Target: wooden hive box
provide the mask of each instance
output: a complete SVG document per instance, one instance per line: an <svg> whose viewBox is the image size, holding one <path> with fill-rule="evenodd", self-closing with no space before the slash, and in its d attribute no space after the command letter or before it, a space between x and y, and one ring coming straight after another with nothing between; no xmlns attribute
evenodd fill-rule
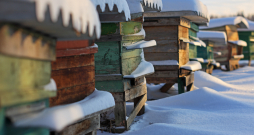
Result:
<svg viewBox="0 0 254 135"><path fill-rule="evenodd" d="M248 27L248 24L244 23L245 18L237 17L235 18L228 18L216 19L212 19L210 23L211 26L207 27L208 28L203 27L202 29L204 30L213 31L221 31L226 33L228 42L227 45L228 46L218 46L220 47L214 46L214 50L215 52L219 52L219 50L222 54L222 55L215 57L215 60L221 63L221 65L225 65L227 71L229 71L234 70L239 68L239 60L245 56L242 55L243 49L243 44L242 46L240 42L244 42L245 41L240 41L239 38L237 30L237 28L244 28ZM237 20L235 19L239 19L243 20L238 23L232 22L231 24L226 21L228 21ZM220 20L221 20L228 23L226 24L223 23L223 22L219 25L218 26L216 22ZM215 27L214 25L213 27L213 23L216 23ZM245 42L244 45L246 44Z"/></svg>
<svg viewBox="0 0 254 135"><path fill-rule="evenodd" d="M254 58L254 23L253 21L249 21L248 19L249 27L248 29L238 29L238 31L239 39L244 41L247 42L247 47L243 47L243 52L244 56L243 60L249 60L249 67L251 64L251 60L253 60Z"/></svg>
<svg viewBox="0 0 254 135"><path fill-rule="evenodd" d="M49 129L60 131L65 127L78 122L86 125L90 130L84 127L80 128L71 128L72 133L68 132L68 134L75 134L74 129L78 130L83 133L87 133L95 131L99 128L99 112L95 115L88 114L90 117L83 117L79 115L78 110L75 114L63 115L70 112L69 108L76 108L72 106L60 106L49 108L49 98L56 96L56 85L51 76L56 79L59 86L59 90L66 88L66 91L72 88L73 84L76 86L73 91L84 97L85 92L81 92L79 88L85 89L81 82L85 80L83 76L88 75L91 83L87 85L94 89L94 68L93 53L96 52L96 48L92 47L92 42L84 41L86 39L93 39L100 34L97 28L95 33L94 28L90 26L86 31L83 27L88 27L86 21L87 14L76 14L75 9L79 10L86 9L85 11L94 15L88 19L89 25L99 28L99 19L94 5L89 1L84 1L74 2L70 0L55 2L43 0L19 1L12 1L4 0L0 2L0 56L0 62L3 65L0 69L2 75L0 79L0 129L0 134L17 135L30 134L49 135ZM60 91L58 97L53 99L60 99L53 105L70 103L81 97L75 97L66 100L64 92ZM70 44L56 45L56 40L83 40L79 42L70 41ZM110 97L107 99L113 101L111 93L104 93L96 92L93 96L94 100L96 96L108 95L104 98ZM82 71L83 66L86 70L83 75L76 76L72 74ZM75 8L69 8L67 13L64 5L70 4L71 2ZM51 61L56 60L56 55L61 58L52 64L53 71L51 71ZM68 127L58 134L65 134L70 127ZM85 58L77 55L86 53L89 56ZM86 112L92 112L94 108L87 108ZM84 6L91 6L95 8L89 7L89 12ZM50 122L52 121L60 117L59 121ZM53 128L54 123L61 123ZM54 111L62 107L62 111ZM38 7L45 7L40 10L36 9ZM71 117L71 120L66 120L66 117ZM113 104L107 106L112 109ZM73 25L68 25L71 20ZM60 17L60 9L63 11ZM74 18L68 18L72 14ZM70 82L66 79L75 80ZM79 59L86 59L85 62ZM89 65L89 69L84 66ZM79 21L83 18L83 22ZM109 109L104 107L104 110ZM8 17L6 14L8 11ZM47 8L49 6L52 8Z"/></svg>
<svg viewBox="0 0 254 135"><path fill-rule="evenodd" d="M183 87L188 86L187 91L193 90L194 75L193 77L192 71L198 70L196 69L186 70L186 64L195 63L202 67L198 62L189 62L189 28L191 28L191 22L203 25L209 22L209 18L207 14L207 8L200 2L196 0L184 1L162 0L164 6L161 12L148 12L144 13L145 20L144 24L144 28L146 32L146 39L149 40L153 39L157 41L157 46L145 49L144 48L145 56L146 60L152 62L155 68L155 73L147 77L147 83L166 83L161 89L162 92L166 92L176 83L178 83L178 89L179 93L183 93L185 91ZM187 9L183 8L182 3L190 5ZM202 9L198 9L196 5L198 2L198 7L202 7Z"/></svg>
<svg viewBox="0 0 254 135"><path fill-rule="evenodd" d="M115 115L115 126L119 128L112 130L115 132L123 132L124 130L128 130L135 117L144 113L144 106L147 99L147 89L145 80L145 76L154 72L154 69L151 63L146 62L143 56L143 48L156 45L156 41L143 41L145 37L142 23L143 17L143 11L137 13L133 13L129 1L127 0L130 8L131 16L131 21L121 20L119 17L117 20L109 17L103 13L99 17L108 19L101 19L102 25L101 23L102 35L100 39L95 42L98 46L98 52L95 56L95 72L96 88L100 90L107 91L111 92L114 96L116 105L114 113ZM129 100L134 100L134 109L126 121L126 101L131 101ZM141 4L137 0L137 3L130 3L133 4ZM141 72L139 74L135 75L137 72ZM122 129L118 127L124 127Z"/></svg>
<svg viewBox="0 0 254 135"><path fill-rule="evenodd" d="M190 39L191 41L189 45L189 57L191 61L198 61L200 62L202 67L202 71L206 72L210 74L212 73L213 69L213 65L211 64L213 57L213 51L211 47L202 41L197 37L197 34L199 30L199 26L197 24L193 23L191 23L191 28L189 30ZM212 58L210 58L210 55L212 55ZM209 58L207 57L209 54Z"/></svg>

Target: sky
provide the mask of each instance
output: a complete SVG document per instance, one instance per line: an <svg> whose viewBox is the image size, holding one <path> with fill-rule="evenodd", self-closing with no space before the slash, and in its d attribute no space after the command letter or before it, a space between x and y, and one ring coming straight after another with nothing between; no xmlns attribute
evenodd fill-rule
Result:
<svg viewBox="0 0 254 135"><path fill-rule="evenodd" d="M254 14L254 0L199 0L201 1L207 6L209 11L210 15L230 15L235 14L239 11L244 11L245 16L246 15L250 14Z"/></svg>

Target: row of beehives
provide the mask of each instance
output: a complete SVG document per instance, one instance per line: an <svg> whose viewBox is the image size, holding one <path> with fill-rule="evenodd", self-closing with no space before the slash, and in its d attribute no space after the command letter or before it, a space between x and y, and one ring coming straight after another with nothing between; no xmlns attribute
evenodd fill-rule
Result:
<svg viewBox="0 0 254 135"><path fill-rule="evenodd" d="M100 125L100 114L114 109L114 121L107 123L112 132L119 132L128 129L135 117L144 113L144 106L147 99L147 92L146 83L167 83L160 91L167 91L174 83L178 83L179 93L183 93L186 85L188 91L192 89L194 80L193 72L202 68L207 71L211 71L214 63L213 52L219 53L218 49L226 60L215 55L215 59L220 62L228 62L233 63L240 58L230 47L236 47L231 44L239 44L235 31L237 27L248 27L242 18L235 18L234 24L222 23L218 26L210 24L208 30L225 31L227 36L223 33L215 32L197 34L200 26L205 25L210 21L206 7L198 0L191 0L183 4L183 0L103 0L99 1L95 0L86 1L82 0L73 1L69 0L62 0L55 2L51 0L26 0L22 1L8 0L1 0L0 5L0 48L1 75L0 80L0 134L49 134L50 130L54 134L95 134ZM126 120L126 102L130 100L134 100L134 109ZM199 62L201 58L205 59L201 66ZM198 39L198 34L204 43ZM217 51L215 45L219 45ZM232 57L226 55L232 53ZM228 44L223 46L227 40ZM98 89L103 91L94 90Z"/></svg>

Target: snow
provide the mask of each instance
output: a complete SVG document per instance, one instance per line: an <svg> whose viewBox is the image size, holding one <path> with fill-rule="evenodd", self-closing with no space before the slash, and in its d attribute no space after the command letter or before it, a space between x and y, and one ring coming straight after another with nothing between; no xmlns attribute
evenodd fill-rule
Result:
<svg viewBox="0 0 254 135"><path fill-rule="evenodd" d="M163 4L163 8L161 12L174 11L192 11L197 12L199 16L205 17L209 19L210 19L208 10L206 6L207 5L205 5L199 0L176 0L178 1L174 0L162 0Z"/></svg>
<svg viewBox="0 0 254 135"><path fill-rule="evenodd" d="M254 131L253 126L254 117L253 113L254 109L254 83L253 85L254 77L254 67L246 67L228 72L224 72L220 70L214 70L213 76L210 75L202 71L195 71L195 81L194 83L199 89L186 93L157 100L149 101L146 102L145 110L145 114L136 118L131 126L129 131L124 132L123 135L156 135L154 134L167 135L169 134L176 135L237 135L241 134L252 135ZM133 104L129 103L126 105L128 109L133 109ZM110 133L105 133L97 132L98 135L102 134L105 135L109 134L114 135ZM157 89L163 85L159 85Z"/></svg>
<svg viewBox="0 0 254 135"><path fill-rule="evenodd" d="M220 52L212 52L217 55L222 55L222 53Z"/></svg>
<svg viewBox="0 0 254 135"><path fill-rule="evenodd" d="M14 122L14 125L18 127L43 127L51 129L55 131L60 131L65 127L85 117L86 116L105 109L115 106L115 102L113 96L108 92L95 90L94 92L83 100L75 103L48 108L37 114L31 115L26 116L24 119L18 119L18 120Z"/></svg>
<svg viewBox="0 0 254 135"><path fill-rule="evenodd" d="M162 61L148 61L154 65L179 65L178 61L174 60L166 60Z"/></svg>
<svg viewBox="0 0 254 135"><path fill-rule="evenodd" d="M237 16L239 17L231 17L225 18L211 19L208 27L202 26L201 25L200 29L207 29L219 27L229 25L235 25L239 28L249 28L249 25L247 19L243 18L245 17Z"/></svg>
<svg viewBox="0 0 254 135"><path fill-rule="evenodd" d="M142 6L142 1L145 3L145 6L155 9L160 10L162 9L162 1L160 0L131 0L127 0L128 6L129 4L131 14L138 13L143 13L144 11L143 4Z"/></svg>
<svg viewBox="0 0 254 135"><path fill-rule="evenodd" d="M194 60L202 63L204 62L204 59L202 58L190 58L190 60Z"/></svg>
<svg viewBox="0 0 254 135"><path fill-rule="evenodd" d="M98 45L94 43L94 45L92 46L89 47L91 48L98 48Z"/></svg>
<svg viewBox="0 0 254 135"><path fill-rule="evenodd" d="M142 48L141 58L141 62L135 70L129 75L124 75L123 78L135 78L146 75L154 73L154 68L152 63L145 61L143 49Z"/></svg>
<svg viewBox="0 0 254 135"><path fill-rule="evenodd" d="M249 62L249 60L239 60L239 65L242 66L248 66ZM254 60L251 60L251 66L254 66Z"/></svg>
<svg viewBox="0 0 254 135"><path fill-rule="evenodd" d="M206 47L206 45L203 41L196 37L190 36L191 41L188 43L190 43L194 45L199 46Z"/></svg>
<svg viewBox="0 0 254 135"><path fill-rule="evenodd" d="M245 41L241 40L236 40L238 41L229 41L227 42L235 44L239 46L247 46L247 43Z"/></svg>
<svg viewBox="0 0 254 135"><path fill-rule="evenodd" d="M126 0L91 0L94 5L96 6L100 6L100 7L103 13L104 11L105 13L106 4L108 4L110 12L111 11L112 11L115 4L117 6L118 10L119 14L120 13L124 12L125 14L126 21L129 21L127 20L131 19L130 13L130 9L128 4Z"/></svg>
<svg viewBox="0 0 254 135"><path fill-rule="evenodd" d="M44 90L49 91L57 91L57 87L55 82L54 79L51 78L50 81L50 83L44 86Z"/></svg>
<svg viewBox="0 0 254 135"><path fill-rule="evenodd" d="M189 62L179 68L184 69L194 71L202 69L202 67L200 63L201 62L195 61L189 61Z"/></svg>
<svg viewBox="0 0 254 135"><path fill-rule="evenodd" d="M101 33L101 26L96 8L90 0L75 0L75 2L72 1L74 0L31 0L36 2L36 15L39 22L43 22L45 18L45 14L49 6L50 15L51 19L53 22L57 22L58 19L61 11L63 20L62 21L64 26L67 27L69 24L71 19L73 27L73 28L79 32L86 33L87 31L87 25L89 30L89 35L92 36L94 32L94 28L96 31L97 38L99 38Z"/></svg>
<svg viewBox="0 0 254 135"><path fill-rule="evenodd" d="M144 36L145 39L146 35L146 34L144 29L142 28L140 32L133 34L129 35L132 36L136 36L140 35Z"/></svg>
<svg viewBox="0 0 254 135"><path fill-rule="evenodd" d="M155 40L146 41L142 40L143 41L139 41L130 45L126 46L128 45L125 46L127 50L136 49L140 49L149 47L156 46L157 45Z"/></svg>
<svg viewBox="0 0 254 135"><path fill-rule="evenodd" d="M226 45L227 43L227 36L225 32L213 31L200 31L197 33L197 37L201 39L202 40L209 40L215 43L216 44L221 44ZM222 42L219 41L223 40L222 41Z"/></svg>
<svg viewBox="0 0 254 135"><path fill-rule="evenodd" d="M247 20L249 24L249 28L247 29L239 28L238 31L254 31L254 22L249 20Z"/></svg>
<svg viewBox="0 0 254 135"><path fill-rule="evenodd" d="M240 55L235 55L232 57L236 59L240 58L244 58L244 55L242 54Z"/></svg>

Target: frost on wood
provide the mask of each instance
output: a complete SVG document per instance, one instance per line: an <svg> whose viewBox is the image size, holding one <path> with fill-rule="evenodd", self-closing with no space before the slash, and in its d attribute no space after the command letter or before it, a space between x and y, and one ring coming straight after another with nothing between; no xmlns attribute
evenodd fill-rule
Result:
<svg viewBox="0 0 254 135"><path fill-rule="evenodd" d="M215 44L226 45L227 43L227 36L225 32L213 31L200 31L197 33L197 37L201 39L202 40L209 40L215 43Z"/></svg>
<svg viewBox="0 0 254 135"><path fill-rule="evenodd" d="M207 5L205 5L199 0L162 0L163 4L163 7L162 12L175 11L193 11L198 13L198 15L206 18L209 20L210 19L208 10L206 6Z"/></svg>
<svg viewBox="0 0 254 135"><path fill-rule="evenodd" d="M78 102L66 105L62 105L46 109L36 114L27 116L14 122L14 125L18 127L43 127L51 129L55 131L60 131L67 126L87 116L102 110L104 110L112 107L115 106L115 102L113 96L108 92L95 90L94 92L83 100Z"/></svg>
<svg viewBox="0 0 254 135"><path fill-rule="evenodd" d="M166 60L162 61L148 61L154 65L179 65L178 61L174 60Z"/></svg>
<svg viewBox="0 0 254 135"><path fill-rule="evenodd" d="M135 78L146 75L154 73L154 69L153 64L152 64L149 62L145 61L143 49L142 48L141 58L141 62L135 70L129 75L124 75L124 78Z"/></svg>
<svg viewBox="0 0 254 135"><path fill-rule="evenodd" d="M50 83L44 86L44 90L49 91L56 91L57 89L56 83L55 83L54 79L51 78L50 81Z"/></svg>
<svg viewBox="0 0 254 135"><path fill-rule="evenodd" d="M61 11L62 15L62 21L64 26L66 27L69 25L70 19L71 21L74 29L79 32L86 33L87 31L87 26L89 30L89 35L92 36L94 32L94 29L96 29L96 34L98 39L99 38L101 33L100 23L97 11L95 7L91 1L89 0L74 0L76 1L70 0L34 0L36 4L36 15L39 22L43 22L45 18L46 12L49 6L50 17L53 22L57 22Z"/></svg>
<svg viewBox="0 0 254 135"><path fill-rule="evenodd" d="M254 31L254 22L249 20L247 20L249 25L249 28L248 29L238 28L238 31Z"/></svg>
<svg viewBox="0 0 254 135"><path fill-rule="evenodd" d="M103 13L105 11L106 5L107 3L109 7L110 12L111 11L112 11L114 6L115 4L118 9L119 14L120 13L124 12L125 14L126 21L129 21L127 20L131 19L130 13L130 9L126 0L91 0L94 5L96 6L100 6L100 7Z"/></svg>
<svg viewBox="0 0 254 135"><path fill-rule="evenodd" d="M194 71L202 69L202 67L200 63L201 62L195 61L189 61L189 62L179 68L184 69Z"/></svg>
<svg viewBox="0 0 254 135"><path fill-rule="evenodd" d="M239 46L245 46L243 47L247 46L247 43L245 41L241 40L236 40L238 41L227 41L230 43L235 44Z"/></svg>
<svg viewBox="0 0 254 135"><path fill-rule="evenodd" d="M247 19L244 18L240 16L236 17L231 17L225 18L211 19L208 27L202 26L201 25L200 29L207 29L219 27L229 25L236 25L238 29L239 28L249 28L249 25Z"/></svg>
<svg viewBox="0 0 254 135"><path fill-rule="evenodd" d="M149 47L156 46L157 45L155 40L147 41L142 40L142 41L137 42L127 46L125 46L127 50L136 49L140 49Z"/></svg>

